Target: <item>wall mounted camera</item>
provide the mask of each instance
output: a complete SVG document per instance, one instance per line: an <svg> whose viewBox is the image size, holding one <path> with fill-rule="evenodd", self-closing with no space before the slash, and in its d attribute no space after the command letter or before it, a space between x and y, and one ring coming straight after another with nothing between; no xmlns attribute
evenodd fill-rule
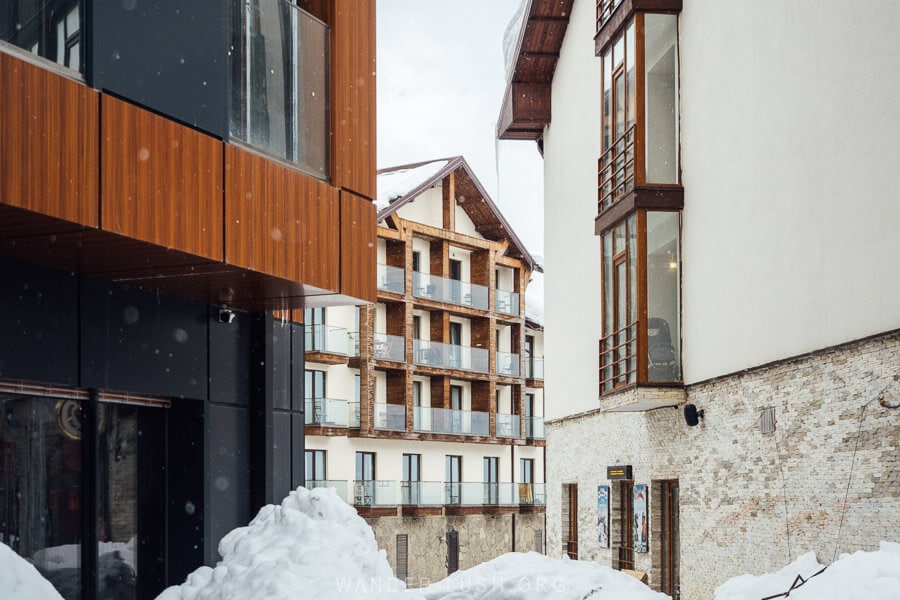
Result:
<svg viewBox="0 0 900 600"><path fill-rule="evenodd" d="M225 324L229 324L233 322L235 318L235 312L229 309L220 309L218 313L218 322Z"/></svg>
<svg viewBox="0 0 900 600"><path fill-rule="evenodd" d="M698 410L694 404L686 404L684 408L684 418L686 423L689 427L693 427L699 424L700 419L704 418L704 410L700 409Z"/></svg>

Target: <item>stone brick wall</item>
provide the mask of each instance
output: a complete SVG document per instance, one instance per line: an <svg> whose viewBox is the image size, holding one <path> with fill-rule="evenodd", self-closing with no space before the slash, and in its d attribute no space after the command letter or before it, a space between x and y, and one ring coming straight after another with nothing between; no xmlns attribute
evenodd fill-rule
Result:
<svg viewBox="0 0 900 600"><path fill-rule="evenodd" d="M898 541L900 533L900 409L895 408L900 367L900 333L896 332L687 387L685 399L706 412L698 427L687 427L680 409L665 408L643 413L606 413L597 411L548 423L547 483L548 554L560 556L563 527L561 493L563 483L579 484L579 557L611 565L611 551L597 545L596 486L608 483L605 470L608 465L632 464L635 483L648 484L665 479L680 481L681 588L683 600L711 599L715 587L736 574L774 572L804 552L815 551L819 561L828 564L840 553L876 548L880 540ZM658 576L658 545L652 541L659 532L653 509L656 498L651 494L651 553L635 555L635 568ZM758 420L762 409L775 407L776 431L763 434Z"/></svg>
<svg viewBox="0 0 900 600"><path fill-rule="evenodd" d="M396 534L408 534L408 587L421 587L447 577L446 559L447 555L446 533L451 529L459 532L460 554L460 569L468 569L505 553L513 551L513 514L491 515L396 517L384 517L365 519L373 529L379 548L384 549L395 574L397 573ZM527 552L534 550L534 531L544 531L544 514L515 514L515 551Z"/></svg>

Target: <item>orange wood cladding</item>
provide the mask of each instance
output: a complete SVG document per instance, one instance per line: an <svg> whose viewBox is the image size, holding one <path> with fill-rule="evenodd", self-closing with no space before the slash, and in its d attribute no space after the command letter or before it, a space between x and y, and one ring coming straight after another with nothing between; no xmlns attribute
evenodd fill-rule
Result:
<svg viewBox="0 0 900 600"><path fill-rule="evenodd" d="M343 190L340 195L341 207L341 294L372 302L377 302L376 271L373 267L377 258L376 225L376 209L374 204L368 200Z"/></svg>
<svg viewBox="0 0 900 600"><path fill-rule="evenodd" d="M105 94L102 101L102 226L105 230L215 260L223 260L222 190L223 172L222 142Z"/></svg>
<svg viewBox="0 0 900 600"><path fill-rule="evenodd" d="M338 252L340 235L339 192L326 184L294 170L231 145L226 145L225 253L227 263L328 290L338 290Z"/></svg>
<svg viewBox="0 0 900 600"><path fill-rule="evenodd" d="M0 53L0 202L89 227L98 227L98 131L99 94L84 85L6 54Z"/></svg>
<svg viewBox="0 0 900 600"><path fill-rule="evenodd" d="M334 13L332 53L333 90L333 182L336 187L347 189L368 198L376 198L376 95L375 60L375 0L334 0Z"/></svg>

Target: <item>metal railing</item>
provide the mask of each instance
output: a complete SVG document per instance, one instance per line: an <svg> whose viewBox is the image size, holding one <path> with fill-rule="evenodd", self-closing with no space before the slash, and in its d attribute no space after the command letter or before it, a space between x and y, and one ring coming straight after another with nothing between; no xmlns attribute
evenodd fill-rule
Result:
<svg viewBox="0 0 900 600"><path fill-rule="evenodd" d="M543 417L535 416L527 417L525 421L525 430L526 438L531 439L546 439L546 434L545 425Z"/></svg>
<svg viewBox="0 0 900 600"><path fill-rule="evenodd" d="M426 273L413 272L413 295L419 298L434 300L439 302L448 303L484 310L488 310L488 288L474 283L460 281Z"/></svg>
<svg viewBox="0 0 900 600"><path fill-rule="evenodd" d="M264 151L296 164L305 171L323 179L329 175L330 135L329 111L330 69L330 31L327 25L307 13L288 0L244 0L238 13L233 38L231 91L233 98L229 127L230 135Z"/></svg>
<svg viewBox="0 0 900 600"><path fill-rule="evenodd" d="M374 403L374 428L379 429L401 431L406 431L406 408L405 404L392 404Z"/></svg>
<svg viewBox="0 0 900 600"><path fill-rule="evenodd" d="M544 361L543 357L526 357L524 361L525 375L525 379L544 380Z"/></svg>
<svg viewBox="0 0 900 600"><path fill-rule="evenodd" d="M414 407L414 431L462 435L470 435L489 436L489 413L485 412L458 410L426 407Z"/></svg>
<svg viewBox="0 0 900 600"><path fill-rule="evenodd" d="M634 322L601 339L599 344L600 364L600 386L601 392L625 385L636 381L637 363L637 340L638 322Z"/></svg>
<svg viewBox="0 0 900 600"><path fill-rule="evenodd" d="M614 202L634 188L634 139L635 127L632 125L602 154L598 161L598 214L610 207Z"/></svg>
<svg viewBox="0 0 900 600"><path fill-rule="evenodd" d="M623 0L597 0L596 7L596 32L598 33L612 15L615 10L622 1Z"/></svg>
<svg viewBox="0 0 900 600"><path fill-rule="evenodd" d="M520 438L520 424L521 420L519 415L498 413L496 415L496 437L511 438Z"/></svg>
<svg viewBox="0 0 900 600"><path fill-rule="evenodd" d="M520 359L519 355L500 351L497 351L495 356L496 368L496 374L515 377L519 375L520 371Z"/></svg>
<svg viewBox="0 0 900 600"><path fill-rule="evenodd" d="M318 324L305 326L305 352L319 352L347 356L349 352L349 337L346 329L327 325Z"/></svg>
<svg viewBox="0 0 900 600"><path fill-rule="evenodd" d="M519 306L520 302L518 293L514 292L497 289L496 292L496 310L497 312L514 316L519 314Z"/></svg>
<svg viewBox="0 0 900 600"><path fill-rule="evenodd" d="M414 339L413 344L413 362L419 365L478 372L488 374L489 354L487 349L479 348Z"/></svg>
<svg viewBox="0 0 900 600"><path fill-rule="evenodd" d="M377 265L377 286L378 290L386 291L401 294L405 292L405 270L402 268L379 263Z"/></svg>
<svg viewBox="0 0 900 600"><path fill-rule="evenodd" d="M444 486L442 482L436 481L400 481L400 504L406 506L440 506L443 502L443 494Z"/></svg>
<svg viewBox="0 0 900 600"><path fill-rule="evenodd" d="M309 398L305 400L305 424L309 425L313 425L337 427L348 427L350 419L348 409L348 403L346 400L323 398Z"/></svg>

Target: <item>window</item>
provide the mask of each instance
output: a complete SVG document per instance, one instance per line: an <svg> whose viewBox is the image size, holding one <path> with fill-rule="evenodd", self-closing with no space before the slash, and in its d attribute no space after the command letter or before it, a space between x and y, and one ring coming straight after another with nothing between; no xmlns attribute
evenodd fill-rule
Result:
<svg viewBox="0 0 900 600"><path fill-rule="evenodd" d="M445 504L460 504L462 488L461 481L461 469L462 457L455 455L445 455Z"/></svg>
<svg viewBox="0 0 900 600"><path fill-rule="evenodd" d="M401 487L402 501L403 505L417 505L421 503L420 492L421 454L403 454L402 477L402 483Z"/></svg>
<svg viewBox="0 0 900 600"><path fill-rule="evenodd" d="M81 71L81 32L82 6L80 0L58 0L54 2L38 2L22 0L13 0L0 10L0 40L10 43L70 69Z"/></svg>
<svg viewBox="0 0 900 600"><path fill-rule="evenodd" d="M326 371L307 369L305 372L305 381L304 390L306 417L305 422L308 424L322 424L327 422L326 381Z"/></svg>
<svg viewBox="0 0 900 600"><path fill-rule="evenodd" d="M495 505L499 503L499 457L484 457L483 465L484 477L484 487L483 504L488 505Z"/></svg>
<svg viewBox="0 0 900 600"><path fill-rule="evenodd" d="M309 308L304 310L305 351L310 352L327 349L327 332L325 328L325 308Z"/></svg>
<svg viewBox="0 0 900 600"><path fill-rule="evenodd" d="M605 233L602 238L603 334L600 345L600 380L601 394L632 383L671 383L681 381L680 326L680 212L639 210Z"/></svg>
<svg viewBox="0 0 900 600"><path fill-rule="evenodd" d="M307 488L317 487L317 484L327 481L325 453L325 450L305 450L305 476Z"/></svg>
<svg viewBox="0 0 900 600"><path fill-rule="evenodd" d="M375 502L375 452L361 452L357 451L356 456L354 491L354 501L356 505L367 506L372 506Z"/></svg>
<svg viewBox="0 0 900 600"><path fill-rule="evenodd" d="M534 459L528 458L520 458L520 481L523 483L534 483Z"/></svg>

